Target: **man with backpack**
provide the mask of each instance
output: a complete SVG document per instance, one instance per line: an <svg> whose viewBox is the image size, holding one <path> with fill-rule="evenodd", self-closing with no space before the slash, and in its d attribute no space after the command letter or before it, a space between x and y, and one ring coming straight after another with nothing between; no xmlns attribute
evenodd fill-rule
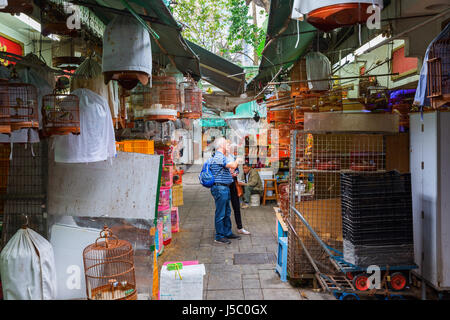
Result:
<svg viewBox="0 0 450 320"><path fill-rule="evenodd" d="M215 229L216 233L215 238L215 242L219 243L228 244L232 242L228 239L240 239L240 237L232 233L231 226L231 221L230 190L229 186L233 183L233 178L230 172L230 169L236 169L239 163L238 160L233 161L227 156L229 152L229 143L225 138L221 137L215 141L215 147L216 151L213 157L207 161L206 165L199 177L201 184L211 188L211 193L214 198L215 204ZM208 175L208 180L203 177ZM206 179L209 183L204 183Z"/></svg>

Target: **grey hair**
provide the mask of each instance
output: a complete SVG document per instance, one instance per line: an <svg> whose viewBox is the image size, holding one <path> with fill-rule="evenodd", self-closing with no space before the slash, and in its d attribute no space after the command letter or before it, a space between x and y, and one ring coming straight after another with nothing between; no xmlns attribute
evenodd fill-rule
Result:
<svg viewBox="0 0 450 320"><path fill-rule="evenodd" d="M224 137L221 137L217 138L214 142L215 144L214 145L216 150L223 146L223 145L226 141L226 139Z"/></svg>

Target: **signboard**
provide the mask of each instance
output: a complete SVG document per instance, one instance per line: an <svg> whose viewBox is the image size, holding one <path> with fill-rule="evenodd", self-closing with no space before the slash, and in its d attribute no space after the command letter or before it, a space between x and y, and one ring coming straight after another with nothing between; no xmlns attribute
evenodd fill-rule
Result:
<svg viewBox="0 0 450 320"><path fill-rule="evenodd" d="M23 44L20 42L0 33L0 52L5 52L12 53L14 54L23 56L24 53ZM10 64L15 64L15 62L12 62L5 59L0 59L0 64L6 66Z"/></svg>
<svg viewBox="0 0 450 320"><path fill-rule="evenodd" d="M391 77L394 81L399 79L416 73L418 69L418 58L413 58L405 57L405 48L403 44L401 47L395 48L392 52L392 56L391 67L392 73L398 73L398 75Z"/></svg>

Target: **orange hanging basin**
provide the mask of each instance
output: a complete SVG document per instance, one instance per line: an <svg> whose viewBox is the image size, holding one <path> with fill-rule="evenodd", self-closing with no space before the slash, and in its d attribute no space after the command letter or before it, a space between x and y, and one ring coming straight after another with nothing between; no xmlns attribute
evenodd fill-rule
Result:
<svg viewBox="0 0 450 320"><path fill-rule="evenodd" d="M367 14L367 8L373 4L369 3L347 3L345 4L338 4L322 7L314 10L308 13L307 22L321 30L327 32L340 27L350 25L361 23L365 23L371 14Z"/></svg>

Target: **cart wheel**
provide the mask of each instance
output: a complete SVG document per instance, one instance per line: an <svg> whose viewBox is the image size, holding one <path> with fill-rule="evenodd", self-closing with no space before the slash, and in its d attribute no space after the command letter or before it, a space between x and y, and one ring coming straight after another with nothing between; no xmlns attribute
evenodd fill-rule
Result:
<svg viewBox="0 0 450 320"><path fill-rule="evenodd" d="M346 293L342 294L342 295L340 299L341 300L353 301L360 300L358 296L356 294L350 293Z"/></svg>
<svg viewBox="0 0 450 320"><path fill-rule="evenodd" d="M346 272L346 276L348 280L352 281L354 278L354 276L352 272Z"/></svg>
<svg viewBox="0 0 450 320"><path fill-rule="evenodd" d="M407 280L404 274L400 272L395 272L397 273L392 274L390 284L391 288L396 291L400 291L404 289L406 287L407 281Z"/></svg>
<svg viewBox="0 0 450 320"><path fill-rule="evenodd" d="M368 290L369 285L368 282L368 276L364 273L362 273L355 276L354 275L353 283L356 289L360 291L364 291Z"/></svg>

